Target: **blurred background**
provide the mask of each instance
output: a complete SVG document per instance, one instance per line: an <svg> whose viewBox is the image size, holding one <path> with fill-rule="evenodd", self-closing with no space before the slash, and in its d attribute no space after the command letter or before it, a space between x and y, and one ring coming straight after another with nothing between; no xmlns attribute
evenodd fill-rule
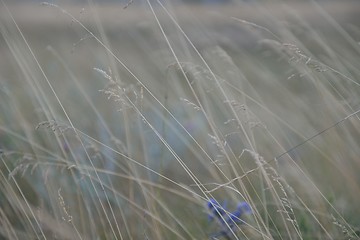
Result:
<svg viewBox="0 0 360 240"><path fill-rule="evenodd" d="M33 233L33 221L27 221L19 191L35 210L33 219L39 219L49 239L75 239L77 227L85 239L114 239L110 230L117 220L125 239L139 239L148 233L150 239L206 239L210 231L203 207L207 197L217 197L220 203L229 198L230 205L246 199L258 212L254 215L265 227L254 224L254 229L279 239L296 239L301 231L307 239L344 239L343 227L356 229L360 225L358 203L360 191L359 160L359 124L355 116L340 122L360 108L359 88L360 0L279 1L231 0L123 1L54 0L46 2L35 0L3 0L0 4L0 151L1 161L0 209L7 209L0 218L22 234ZM298 224L286 220L281 196L287 198L298 217ZM212 187L231 181L231 187L222 187L211 193L203 193L194 182ZM270 162L264 171L258 171L259 162L264 159ZM71 209L73 222L63 220L68 217L65 205ZM268 189L275 189L279 195L275 198ZM72 126L79 130L81 137L73 133ZM0 226L0 233L12 232ZM114 219L105 219L114 210ZM108 185L105 191L100 183ZM258 239L250 234L248 239Z"/></svg>

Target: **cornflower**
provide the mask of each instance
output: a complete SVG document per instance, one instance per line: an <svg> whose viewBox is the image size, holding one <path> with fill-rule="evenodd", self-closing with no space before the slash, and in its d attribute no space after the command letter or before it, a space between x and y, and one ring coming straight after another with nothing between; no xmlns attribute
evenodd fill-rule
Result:
<svg viewBox="0 0 360 240"><path fill-rule="evenodd" d="M220 231L215 233L211 235L210 239L216 239L220 237L224 237L227 239L231 239L231 235L235 226L240 225L246 223L242 220L243 214L251 214L252 212L250 205L246 202L239 202L235 211L233 212L229 212L226 207L226 200L222 205L218 203L215 199L210 199L207 203L207 207L210 212L208 215L208 218L210 222L214 221L216 219L220 225L221 229Z"/></svg>

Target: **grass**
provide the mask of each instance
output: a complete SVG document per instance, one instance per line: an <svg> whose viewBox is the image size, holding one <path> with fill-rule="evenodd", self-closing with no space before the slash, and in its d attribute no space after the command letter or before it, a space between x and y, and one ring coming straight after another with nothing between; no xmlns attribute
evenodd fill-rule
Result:
<svg viewBox="0 0 360 240"><path fill-rule="evenodd" d="M92 3L76 6L47 3L25 7L1 1L0 18L0 99L0 222L0 239L358 239L360 219L357 205L360 198L359 173L359 73L360 34L356 14L357 3L349 1L340 8L333 2L283 3L231 3L224 5L184 5L159 1L130 2L123 5L99 5Z"/></svg>

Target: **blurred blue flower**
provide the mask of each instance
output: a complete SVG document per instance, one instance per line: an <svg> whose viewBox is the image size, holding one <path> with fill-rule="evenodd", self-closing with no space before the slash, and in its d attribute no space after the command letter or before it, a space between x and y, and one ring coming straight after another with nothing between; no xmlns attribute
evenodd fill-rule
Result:
<svg viewBox="0 0 360 240"><path fill-rule="evenodd" d="M237 225L245 223L242 219L244 214L253 214L250 205L246 202L239 202L235 211L233 212L229 212L226 207L226 201L221 205L214 199L210 199L207 203L207 207L210 212L208 216L210 222L216 218L220 224L221 229L219 232L212 234L211 239L214 239L220 237L224 237L227 239L231 239L231 230Z"/></svg>
<svg viewBox="0 0 360 240"><path fill-rule="evenodd" d="M222 216L226 214L225 209L226 211L226 203L223 203L223 205L220 205L215 199L211 199L207 202L207 206L211 213L208 215L209 221L211 221L215 218L220 219L218 220L223 221L223 217Z"/></svg>
<svg viewBox="0 0 360 240"><path fill-rule="evenodd" d="M243 219L242 221L241 216L244 214L251 214L252 212L250 205L246 202L242 202L238 203L236 211L233 212L229 214L229 220L234 223L238 223L242 224L243 223Z"/></svg>

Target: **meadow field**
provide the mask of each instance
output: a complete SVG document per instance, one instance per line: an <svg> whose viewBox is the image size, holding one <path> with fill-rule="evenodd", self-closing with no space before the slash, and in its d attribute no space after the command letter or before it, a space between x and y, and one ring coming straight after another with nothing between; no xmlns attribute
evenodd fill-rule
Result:
<svg viewBox="0 0 360 240"><path fill-rule="evenodd" d="M1 0L0 5L0 239L220 239L360 239L360 1L229 1L225 4L184 4L179 1L144 0L118 4L90 1L73 4L63 1L15 3L9 0Z"/></svg>

